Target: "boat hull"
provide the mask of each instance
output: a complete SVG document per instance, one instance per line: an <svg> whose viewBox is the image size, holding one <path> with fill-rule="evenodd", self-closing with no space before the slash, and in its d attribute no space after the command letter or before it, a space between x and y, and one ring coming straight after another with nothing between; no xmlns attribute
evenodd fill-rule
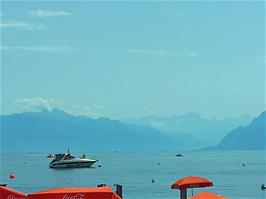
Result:
<svg viewBox="0 0 266 199"><path fill-rule="evenodd" d="M96 161L92 161L88 162L60 162L56 163L58 162L50 163L49 166L51 168L88 168L92 166Z"/></svg>

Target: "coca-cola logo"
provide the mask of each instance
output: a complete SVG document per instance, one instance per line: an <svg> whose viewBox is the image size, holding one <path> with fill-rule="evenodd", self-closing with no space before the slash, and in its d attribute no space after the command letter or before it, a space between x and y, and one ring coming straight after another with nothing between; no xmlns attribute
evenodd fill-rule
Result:
<svg viewBox="0 0 266 199"><path fill-rule="evenodd" d="M86 199L84 198L85 194L81 194L69 195L65 194L67 195L64 195L63 199Z"/></svg>
<svg viewBox="0 0 266 199"><path fill-rule="evenodd" d="M9 194L7 198L8 199L26 199L24 198L20 197L22 198L17 197L12 194Z"/></svg>

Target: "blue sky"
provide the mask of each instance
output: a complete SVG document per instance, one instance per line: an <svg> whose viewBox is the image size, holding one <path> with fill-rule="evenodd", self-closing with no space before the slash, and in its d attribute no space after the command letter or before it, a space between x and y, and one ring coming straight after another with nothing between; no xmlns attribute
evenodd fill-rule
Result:
<svg viewBox="0 0 266 199"><path fill-rule="evenodd" d="M207 116L225 117L246 114L257 115L265 109L265 2L186 2L81 2L2 2L1 11L1 113L6 114L28 110L39 110L45 107L49 109L57 107L75 114L85 114L93 117L104 116L120 119L149 115L168 116L177 115L188 112L197 112Z"/></svg>

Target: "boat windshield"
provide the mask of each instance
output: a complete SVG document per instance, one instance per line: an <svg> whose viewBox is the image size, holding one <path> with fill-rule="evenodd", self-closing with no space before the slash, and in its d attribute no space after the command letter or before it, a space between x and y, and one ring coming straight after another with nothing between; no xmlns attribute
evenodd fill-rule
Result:
<svg viewBox="0 0 266 199"><path fill-rule="evenodd" d="M54 158L52 162L61 160L64 156L66 154L56 154L55 153Z"/></svg>
<svg viewBox="0 0 266 199"><path fill-rule="evenodd" d="M69 154L67 154L64 159L66 160L70 160L75 158L73 155Z"/></svg>

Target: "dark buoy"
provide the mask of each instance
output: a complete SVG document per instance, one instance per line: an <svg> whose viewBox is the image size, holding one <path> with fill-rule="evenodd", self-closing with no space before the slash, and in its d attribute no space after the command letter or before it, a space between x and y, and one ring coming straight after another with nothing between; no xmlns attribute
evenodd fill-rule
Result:
<svg viewBox="0 0 266 199"><path fill-rule="evenodd" d="M176 157L183 157L183 155L181 154L176 154Z"/></svg>
<svg viewBox="0 0 266 199"><path fill-rule="evenodd" d="M152 183L155 183L155 181L156 180L152 179Z"/></svg>
<svg viewBox="0 0 266 199"><path fill-rule="evenodd" d="M261 190L266 190L266 188L265 184L262 184L261 186Z"/></svg>
<svg viewBox="0 0 266 199"><path fill-rule="evenodd" d="M159 165L160 165L160 161L159 163L156 164Z"/></svg>
<svg viewBox="0 0 266 199"><path fill-rule="evenodd" d="M243 167L246 166L244 163L242 165Z"/></svg>
<svg viewBox="0 0 266 199"><path fill-rule="evenodd" d="M103 167L100 165L98 165L98 167Z"/></svg>

